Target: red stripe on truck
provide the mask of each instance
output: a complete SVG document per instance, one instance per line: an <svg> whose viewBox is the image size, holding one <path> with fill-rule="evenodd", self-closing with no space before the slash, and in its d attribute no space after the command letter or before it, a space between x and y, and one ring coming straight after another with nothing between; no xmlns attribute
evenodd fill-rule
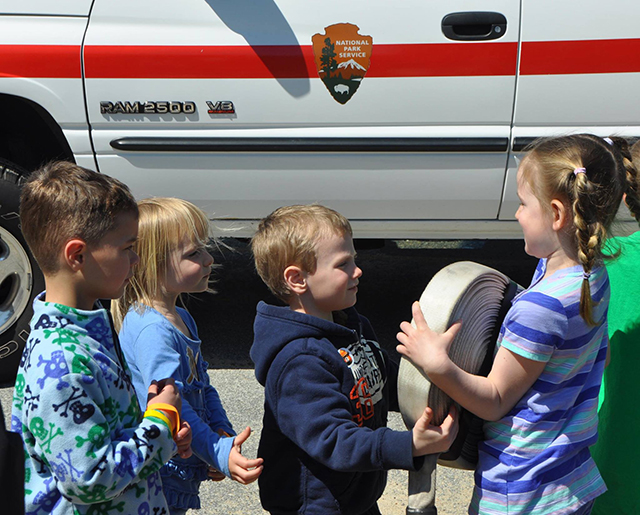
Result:
<svg viewBox="0 0 640 515"><path fill-rule="evenodd" d="M318 78L311 46L105 46L94 45L85 47L85 75L91 79L160 79L177 78L209 79ZM411 44L374 44L370 67L366 77L427 77L508 76L516 74L517 43L486 42L479 43ZM640 72L640 39L619 39L613 40L523 42L519 73L525 75L586 74ZM0 77L55 78L81 78L80 45L0 45Z"/></svg>
<svg viewBox="0 0 640 515"><path fill-rule="evenodd" d="M520 71L522 75L586 74L623 73L640 72L640 39L611 39L607 40L527 42L522 44Z"/></svg>
<svg viewBox="0 0 640 515"><path fill-rule="evenodd" d="M81 47L77 45L0 45L0 77L27 77L50 78L81 78Z"/></svg>
<svg viewBox="0 0 640 515"><path fill-rule="evenodd" d="M86 78L184 78L203 79L318 78L311 46L244 46L88 46L85 51ZM486 76L505 75L515 75L517 43L473 44L374 44L368 77Z"/></svg>

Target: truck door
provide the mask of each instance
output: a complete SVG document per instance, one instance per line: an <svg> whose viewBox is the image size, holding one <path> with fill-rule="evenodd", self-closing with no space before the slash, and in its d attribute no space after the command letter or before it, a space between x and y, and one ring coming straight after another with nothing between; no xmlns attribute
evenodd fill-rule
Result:
<svg viewBox="0 0 640 515"><path fill-rule="evenodd" d="M611 135L640 137L640 104L636 100L640 86L640 41L638 34L637 21L640 17L640 3L621 0L603 3L590 0L579 4L549 0L523 0L522 5L522 43L513 131L513 156L510 160L505 189L505 197L500 213L501 220L513 219L518 204L515 179L517 170L517 161L526 145L540 137L581 132L588 132L605 137Z"/></svg>
<svg viewBox="0 0 640 515"><path fill-rule="evenodd" d="M87 108L99 170L125 181L137 196L179 196L197 203L216 219L249 221L261 218L281 204L322 202L342 212L368 235L408 237L455 236L449 230L464 227L477 237L473 223L497 220L503 188L514 96L519 28L519 3L506 0L404 1L392 5L381 0L324 1L223 0L95 0L84 48Z"/></svg>

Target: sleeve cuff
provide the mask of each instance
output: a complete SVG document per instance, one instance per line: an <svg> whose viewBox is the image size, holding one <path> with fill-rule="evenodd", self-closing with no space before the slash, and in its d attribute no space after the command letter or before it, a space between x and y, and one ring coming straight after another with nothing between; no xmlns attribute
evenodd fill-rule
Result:
<svg viewBox="0 0 640 515"><path fill-rule="evenodd" d="M385 470L394 469L415 470L416 463L414 462L412 446L412 431L395 431L388 429L382 434L381 445L381 449L382 465Z"/></svg>
<svg viewBox="0 0 640 515"><path fill-rule="evenodd" d="M232 448L235 437L221 437L215 445L214 451L215 455L218 465L218 470L219 470L228 477L231 478L229 467L229 456Z"/></svg>

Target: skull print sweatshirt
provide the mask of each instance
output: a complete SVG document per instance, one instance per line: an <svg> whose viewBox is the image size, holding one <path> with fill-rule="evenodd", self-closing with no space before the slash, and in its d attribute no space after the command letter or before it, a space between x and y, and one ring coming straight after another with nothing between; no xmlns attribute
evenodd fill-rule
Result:
<svg viewBox="0 0 640 515"><path fill-rule="evenodd" d="M99 513L106 515L127 513L138 514L168 515L158 469L172 457L176 450L169 428L155 419L143 418L139 404L111 326L109 315L105 309L85 311L43 301L44 293L35 300L30 335L26 344L18 371L14 392L12 412L12 430L22 435L25 449L25 513L33 515L45 514L64 515Z"/></svg>

